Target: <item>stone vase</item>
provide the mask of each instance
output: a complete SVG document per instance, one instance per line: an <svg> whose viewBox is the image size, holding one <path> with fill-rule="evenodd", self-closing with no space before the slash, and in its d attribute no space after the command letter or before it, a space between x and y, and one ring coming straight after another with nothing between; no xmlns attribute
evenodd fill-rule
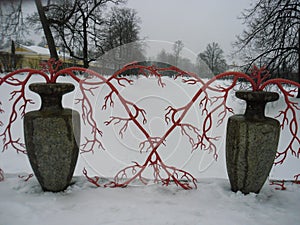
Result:
<svg viewBox="0 0 300 225"><path fill-rule="evenodd" d="M272 118L266 117L264 112L266 103L277 100L279 97L278 93L273 92L255 91L239 91L235 93L237 97L246 101L247 105L245 113L242 115L236 115L232 116L228 119L226 139L226 163L228 176L231 186L231 190L235 192L240 191L245 194L252 192L259 193L267 178L273 165L277 150L280 133L280 125L278 121Z"/></svg>
<svg viewBox="0 0 300 225"><path fill-rule="evenodd" d="M67 83L37 83L29 85L30 90L39 94L41 98L41 106L40 110L26 113L24 117L24 127L25 143L30 163L36 177L44 191L48 191L57 192L65 190L70 184L73 175L77 160L79 151L80 129L80 116L78 112L70 109L63 108L61 103L63 95L74 90L74 85Z"/></svg>

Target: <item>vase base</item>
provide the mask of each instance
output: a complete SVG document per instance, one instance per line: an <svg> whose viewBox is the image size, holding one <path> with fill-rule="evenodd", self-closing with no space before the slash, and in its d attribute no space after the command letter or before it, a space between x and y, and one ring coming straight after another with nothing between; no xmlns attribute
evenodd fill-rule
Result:
<svg viewBox="0 0 300 225"><path fill-rule="evenodd" d="M56 192L63 191L69 186L77 161L79 150L79 141L78 143L80 132L80 115L72 110L68 109L65 109L60 112L52 112L54 113L47 112L33 111L26 114L24 118L24 126L26 146L31 166L43 190L46 191Z"/></svg>
<svg viewBox="0 0 300 225"><path fill-rule="evenodd" d="M279 122L277 120L270 118L266 118L263 120L254 120L245 118L243 115L236 115L229 118L227 127L226 148L226 159L227 169L232 191L236 192L240 191L245 194L252 192L255 193L259 193L267 178L275 160L280 130Z"/></svg>

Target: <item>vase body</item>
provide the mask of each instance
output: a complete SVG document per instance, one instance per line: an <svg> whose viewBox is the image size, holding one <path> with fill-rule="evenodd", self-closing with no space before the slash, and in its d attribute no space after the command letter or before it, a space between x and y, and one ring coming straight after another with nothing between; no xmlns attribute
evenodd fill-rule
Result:
<svg viewBox="0 0 300 225"><path fill-rule="evenodd" d="M266 103L277 100L280 96L278 94L273 92L253 91L240 91L235 93L237 97L246 101L247 105L245 114L232 116L228 119L226 139L226 161L227 171L232 191L236 192L240 191L245 194L252 192L259 193L269 174L274 162L277 150L280 133L280 125L278 121L272 118L266 117L264 113Z"/></svg>
<svg viewBox="0 0 300 225"><path fill-rule="evenodd" d="M41 106L40 110L28 112L24 117L24 131L25 143L30 163L35 175L44 191L48 191L57 192L65 190L70 184L73 175L77 160L79 151L80 131L80 116L78 112L70 109L63 108L61 102L64 94L74 90L74 85L66 83L53 83L47 84L43 83L29 84L29 89L39 94L41 98Z"/></svg>

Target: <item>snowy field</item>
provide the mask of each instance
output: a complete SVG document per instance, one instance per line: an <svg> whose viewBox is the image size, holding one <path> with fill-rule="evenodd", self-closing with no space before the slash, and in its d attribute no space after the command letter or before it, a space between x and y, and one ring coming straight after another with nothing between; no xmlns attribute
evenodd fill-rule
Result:
<svg viewBox="0 0 300 225"><path fill-rule="evenodd" d="M113 189L105 188L95 188L82 177L74 177L75 184L62 193L44 193L35 179L31 179L27 182L22 181L13 175L9 175L5 181L0 183L0 225L18 225L22 224L39 225L64 225L68 224L79 225L85 224L94 225L106 224L151 225L155 224L162 225L170 224L183 225L198 225L202 224L209 225L251 225L255 224L266 225L280 225L285 224L294 225L299 224L300 194L300 185L288 185L286 191L276 191L273 186L266 185L258 195L252 194L246 195L231 192L227 179L199 179L198 189L186 191L173 186L165 187L158 185L153 185Z"/></svg>
<svg viewBox="0 0 300 225"><path fill-rule="evenodd" d="M18 176L32 173L26 154L16 154L15 150L10 148L0 154L0 168L4 171L5 179L0 184L0 225L28 224L32 225L45 224L54 224L59 225L72 224L76 225L87 224L91 225L110 224L247 224L299 224L300 194L300 186L292 183L286 183L287 190L283 191L275 190L277 186L271 186L267 181L260 194L250 194L246 196L240 193L231 193L226 171L224 155L226 119L222 126L214 126L210 134L221 137L216 143L218 154L218 161L214 159L212 154L198 149L192 152L191 147L186 137L182 136L179 130L175 130L166 141L166 146L162 146L158 151L160 155L168 165L172 165L190 172L198 181L196 190L185 191L173 185L164 187L159 184L151 184L146 186L135 183L125 188L97 188L87 181L82 173L83 168L87 169L90 176L96 175L102 177L102 183L106 182L120 170L135 161L143 163L148 153L144 151L140 152L139 143L145 139L133 125L129 126L123 139L118 134L121 126L115 125L105 126L103 122L113 115L123 116L124 111L115 98L115 108L109 108L105 111L101 110L103 99L108 93L107 87L97 89L94 94L93 106L98 125L103 132L102 142L106 150L95 149L94 154L90 153L81 154L76 168L73 184L63 193L43 193L35 177L26 182ZM165 108L170 105L180 107L188 101L199 87L195 86L186 86L180 82L165 78L166 87L162 88L157 85L157 80L142 78L135 80L135 85L120 90L121 94L147 111L147 123L144 128L153 136L161 136L169 128L164 122ZM299 160L289 156L284 165L277 166L273 168L270 175L270 179L282 179L293 180L293 176L300 172ZM6 113L1 114L1 120L5 123L9 117L10 105L8 95L11 89L4 85L0 88L2 105ZM194 124L200 124L203 118L196 103L186 117L187 121ZM74 104L74 99L80 97L78 90L64 97L64 106L80 110L79 106ZM282 107L283 98L276 102L268 104L266 111L267 115L275 116ZM238 113L243 113L245 105L242 101L238 100L231 93L229 105ZM22 122L20 119L15 125L14 136L23 138ZM283 129L281 136L279 147L285 146L289 137ZM82 136L89 134L89 127L82 127ZM27 92L35 101L39 103L38 95ZM27 108L31 110L40 108L38 103ZM60 81L72 82L68 78L60 78ZM151 179L151 169L145 174Z"/></svg>

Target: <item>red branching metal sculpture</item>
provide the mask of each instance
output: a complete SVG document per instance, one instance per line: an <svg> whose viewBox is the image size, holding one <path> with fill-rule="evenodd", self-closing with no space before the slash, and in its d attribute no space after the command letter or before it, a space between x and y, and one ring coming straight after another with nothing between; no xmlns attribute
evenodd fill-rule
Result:
<svg viewBox="0 0 300 225"><path fill-rule="evenodd" d="M26 182L28 181L35 175L32 173L31 173L27 175L20 175L18 176L20 179L24 179L22 180Z"/></svg>
<svg viewBox="0 0 300 225"><path fill-rule="evenodd" d="M94 117L94 110L89 97L94 95L95 90L105 84L109 89L109 93L103 98L104 102L101 108L103 111L114 106L116 97L128 115L124 117L113 115L103 123L107 126L120 125L119 133L120 137L124 136L130 124L134 124L144 137L144 140L139 143L140 151L149 153L143 163L136 162L118 171L113 180L103 185L99 185L99 177L89 177L85 167L83 173L89 182L98 187L124 187L137 180L146 185L150 181L144 175L145 169L152 169L153 182L167 186L172 183L185 189L197 188L197 180L188 172L173 166L166 165L158 151L161 145L166 145L165 140L177 127L190 143L192 151L199 149L211 151L215 159L218 157L216 143L219 137L209 135L213 126L220 126L233 110L227 103L229 92L239 84L246 83L246 87L255 91L262 91L268 86L276 85L283 96L286 105L285 109L278 114L277 118L281 120L282 129L287 126L292 138L284 151L278 151L276 164L283 163L289 152L298 157L300 153L300 140L298 134L297 112L300 108L296 102L291 100L300 84L286 79L270 79L269 74L264 68L259 69L254 66L251 76L240 72L226 72L218 75L206 82L199 78L196 74L184 71L174 66L159 68L154 65L146 66L136 62L128 64L108 78L88 69L77 67L73 67L59 70L61 64L51 59L43 65L43 70L22 69L8 74L0 79L0 85L7 84L20 88L11 92L11 99L13 103L9 120L3 131L0 135L3 139L3 151L10 146L18 152L26 153L25 147L19 138L12 137L12 125L16 120L24 115L28 104L33 104L32 100L26 97L25 88L31 77L35 74L40 75L47 83L56 82L58 77L62 75L68 75L78 84L81 95L75 102L81 106L82 123L90 128L91 135L84 138L85 142L81 146L81 153L93 153L96 148L105 149L101 139L102 133ZM147 122L147 112L132 101L125 98L121 93L119 89L134 84L134 80L121 75L130 70L134 70L145 77L154 76L157 80L157 85L163 88L165 84L162 73L169 71L174 74L174 79L181 79L186 85L200 85L200 87L186 104L177 108L171 105L166 108L164 119L169 126L165 133L159 137L150 135L144 127ZM191 124L184 120L188 112L194 104L198 104L204 118L202 124ZM231 78L231 84L227 86L213 85L215 81L227 77ZM24 80L20 80L13 76L25 72ZM294 86L295 90L285 90L285 84ZM209 92L218 94L211 97ZM79 72L85 77L78 76ZM3 112L0 103L0 112ZM216 114L217 120L213 120Z"/></svg>
<svg viewBox="0 0 300 225"><path fill-rule="evenodd" d="M249 82L252 90L255 91L263 91L268 86L277 86L283 97L286 105L284 110L280 111L276 117L281 121L281 126L283 130L287 125L289 131L291 135L291 139L288 143L287 147L283 150L278 152L276 158L275 165L283 163L287 156L289 152L293 155L299 158L300 154L300 144L299 129L299 125L297 121L297 112L300 108L297 102L290 99L295 96L297 92L297 87L300 87L299 83L289 80L280 78L270 79L270 75L268 71L265 70L265 68L260 68L254 67L252 73L248 75L237 72L228 72L220 74L215 76L215 79L219 79L223 78L227 76L233 76L232 84L228 87L217 87L213 89L215 92L219 92L224 93L222 97L215 97L216 101L217 100L221 99L221 103L216 104L215 108L212 109L205 119L211 120L211 113L215 113L217 111L221 108L219 115L218 113L219 119L218 124L222 123L225 117L228 112L232 112L232 109L226 105L228 94L231 89L236 85L239 79L243 79ZM290 86L294 86L296 89L287 89L283 85ZM215 80L211 80L206 83L207 85L213 82ZM204 100L207 101L207 97L205 96ZM207 112L206 108L203 109ZM212 88L209 85L208 88ZM212 104L215 104L213 101ZM204 126L203 129L205 131Z"/></svg>
<svg viewBox="0 0 300 225"><path fill-rule="evenodd" d="M277 186L275 189L275 190L279 190L283 191L287 189L285 185L285 180L282 180L278 181L272 181L271 180L270 185Z"/></svg>
<svg viewBox="0 0 300 225"><path fill-rule="evenodd" d="M98 182L100 178L99 176L94 176L94 178L88 176L88 173L86 169L84 167L83 172L84 176L86 177L88 181L97 187L101 187L101 186Z"/></svg>
<svg viewBox="0 0 300 225"><path fill-rule="evenodd" d="M287 189L287 187L285 185L286 181L284 180L281 180L277 181L271 181L270 184L271 185L279 186L274 189L278 190L282 190L283 191ZM291 182L295 184L300 184L299 178L300 174L298 174L294 176L295 180L293 181Z"/></svg>
<svg viewBox="0 0 300 225"><path fill-rule="evenodd" d="M300 179L299 181L300 174L298 174L293 177L295 178L294 183L299 184L300 184Z"/></svg>

